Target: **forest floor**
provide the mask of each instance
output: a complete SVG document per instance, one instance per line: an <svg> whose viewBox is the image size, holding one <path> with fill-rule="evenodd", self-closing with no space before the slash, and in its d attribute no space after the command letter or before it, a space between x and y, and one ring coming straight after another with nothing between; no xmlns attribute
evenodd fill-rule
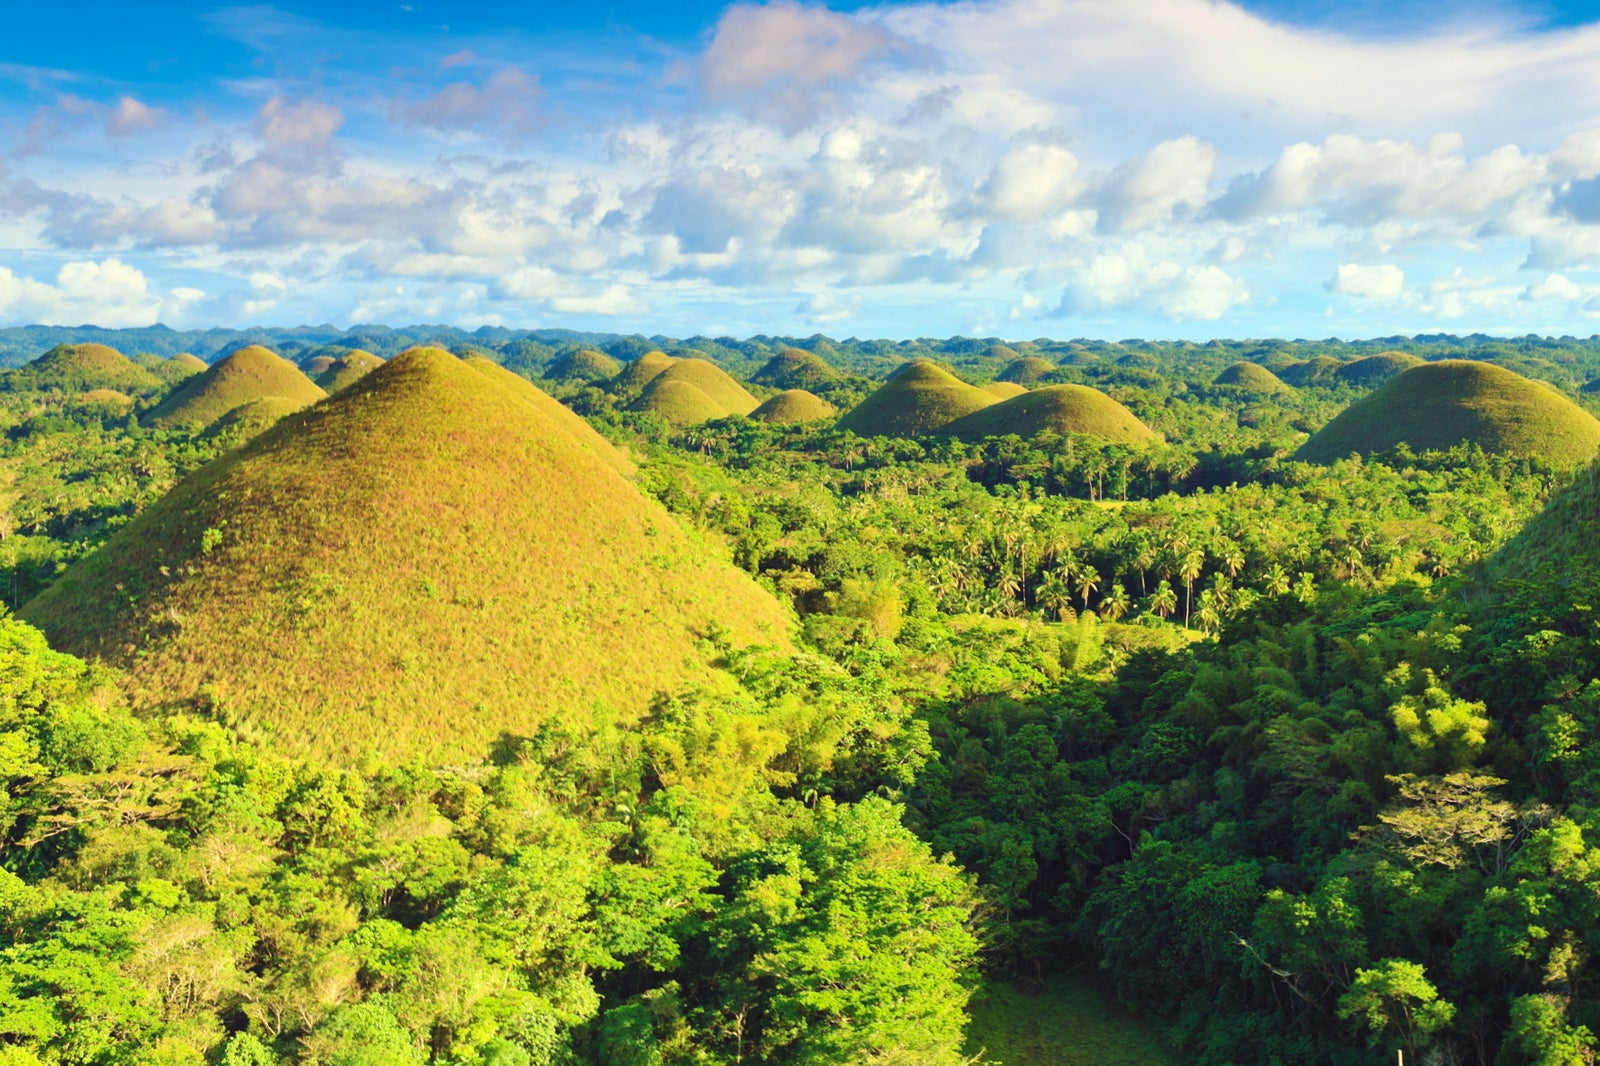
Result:
<svg viewBox="0 0 1600 1066"><path fill-rule="evenodd" d="M981 1052L984 1066L1177 1066L1178 1059L1151 1022L1114 1006L1086 973L1050 977L1041 995L1023 994L1007 983L985 983L973 997L966 1053L972 1056Z"/></svg>

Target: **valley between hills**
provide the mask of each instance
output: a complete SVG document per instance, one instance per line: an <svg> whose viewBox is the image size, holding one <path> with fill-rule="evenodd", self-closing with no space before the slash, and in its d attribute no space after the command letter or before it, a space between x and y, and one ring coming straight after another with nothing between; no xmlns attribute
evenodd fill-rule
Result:
<svg viewBox="0 0 1600 1066"><path fill-rule="evenodd" d="M1591 1063L1600 1029L1600 466L1600 339L1419 336L1360 341L1146 342L649 337L436 328L177 332L0 329L0 600L0 1064L615 1066L1391 1062Z"/></svg>

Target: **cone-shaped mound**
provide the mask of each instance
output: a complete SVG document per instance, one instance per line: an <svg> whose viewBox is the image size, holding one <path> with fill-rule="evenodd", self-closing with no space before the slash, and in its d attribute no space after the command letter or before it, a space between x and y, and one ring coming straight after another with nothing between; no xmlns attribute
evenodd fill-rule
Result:
<svg viewBox="0 0 1600 1066"><path fill-rule="evenodd" d="M192 373L202 373L208 368L208 364L191 353L181 352L171 357L168 361Z"/></svg>
<svg viewBox="0 0 1600 1066"><path fill-rule="evenodd" d="M1116 400L1092 388L1076 385L1058 385L1043 387L979 410L947 425L942 432L968 440L1013 434L1029 439L1044 433L1087 435L1109 441L1136 443L1158 439L1156 434Z"/></svg>
<svg viewBox="0 0 1600 1066"><path fill-rule="evenodd" d="M835 417L838 413L834 407L808 391L797 389L790 389L771 397L759 405L751 414L752 419L773 424L791 424L818 421Z"/></svg>
<svg viewBox="0 0 1600 1066"><path fill-rule="evenodd" d="M148 371L162 384L171 386L206 370L206 364L190 353L180 353L170 358L165 358L154 355L141 355L134 360L139 366Z"/></svg>
<svg viewBox="0 0 1600 1066"><path fill-rule="evenodd" d="M983 390L958 379L929 360L918 359L899 369L881 386L839 420L836 428L863 436L915 436L933 434L955 420L996 403L996 398Z"/></svg>
<svg viewBox="0 0 1600 1066"><path fill-rule="evenodd" d="M1594 533L1600 526L1600 463L1594 463L1580 473L1571 485L1554 496L1541 511L1495 554L1488 566L1490 574L1499 579L1547 578L1566 583L1576 576L1591 577L1600 565L1600 540Z"/></svg>
<svg viewBox="0 0 1600 1066"><path fill-rule="evenodd" d="M1277 372L1281 380L1295 387L1333 384L1339 368L1344 365L1340 360L1325 355L1286 365Z"/></svg>
<svg viewBox="0 0 1600 1066"><path fill-rule="evenodd" d="M322 354L306 360L300 364L302 371L315 381L330 370L339 360L332 355Z"/></svg>
<svg viewBox="0 0 1600 1066"><path fill-rule="evenodd" d="M1398 351L1388 351L1340 365L1334 372L1334 379L1342 384L1360 388L1378 387L1407 370L1424 362L1420 357Z"/></svg>
<svg viewBox="0 0 1600 1066"><path fill-rule="evenodd" d="M1214 380L1213 384L1235 388L1248 392L1264 395L1286 395L1291 392L1291 388L1269 370L1257 364L1241 360L1232 364L1223 370Z"/></svg>
<svg viewBox="0 0 1600 1066"><path fill-rule="evenodd" d="M548 416L503 382L439 349L411 349L328 402L304 410L191 475L23 609L57 646L123 666L136 707L200 702L288 753L352 757L369 751L389 760L474 756L503 734L524 735L547 720L636 715L659 689L709 676L696 637L714 623L730 628L736 640L787 643L787 612L751 580L687 535L665 511L593 454L571 412Z"/></svg>
<svg viewBox="0 0 1600 1066"><path fill-rule="evenodd" d="M615 378L622 370L622 365L616 360L601 352L590 349L581 349L569 353L555 360L546 370L543 376L545 380L565 384L592 383Z"/></svg>
<svg viewBox="0 0 1600 1066"><path fill-rule="evenodd" d="M555 421L566 428L570 436L594 456L624 477L630 477L636 469L629 459L581 418L574 414L558 401L516 373L482 356L472 356L463 361L469 366L493 380L513 395L532 405L543 417Z"/></svg>
<svg viewBox="0 0 1600 1066"><path fill-rule="evenodd" d="M676 360L652 379L632 406L633 410L654 412L677 424L692 424L733 415L749 415L760 403L735 380L709 361L691 358ZM695 396L690 389L704 397Z"/></svg>
<svg viewBox="0 0 1600 1066"><path fill-rule="evenodd" d="M384 363L383 359L365 350L356 349L335 360L316 378L316 384L331 396L344 390Z"/></svg>
<svg viewBox="0 0 1600 1066"><path fill-rule="evenodd" d="M1535 457L1562 464L1588 461L1600 448L1600 422L1551 388L1494 365L1480 362L1449 360L1417 365L1347 408L1301 447L1296 457L1313 462L1331 462L1353 453L1383 451L1405 442L1413 451L1444 450L1463 443L1476 443L1486 452Z"/></svg>
<svg viewBox="0 0 1600 1066"><path fill-rule="evenodd" d="M984 391L1000 400L1007 400L1026 393L1028 389L1024 386L1014 382L996 381L980 386Z"/></svg>
<svg viewBox="0 0 1600 1066"><path fill-rule="evenodd" d="M226 440L232 447L256 437L289 415L306 407L302 402L281 397L268 397L248 402L232 409L207 427L201 437L209 441Z"/></svg>
<svg viewBox="0 0 1600 1066"><path fill-rule="evenodd" d="M142 391L156 388L160 382L151 372L139 366L115 349L99 344L59 345L10 375L14 387L74 393L103 388L121 391Z"/></svg>
<svg viewBox="0 0 1600 1066"><path fill-rule="evenodd" d="M184 425L207 427L233 409L255 400L275 397L308 405L326 397L326 393L289 362L260 346L249 346L236 351L201 374L185 381L144 417L145 424L160 428Z"/></svg>
<svg viewBox="0 0 1600 1066"><path fill-rule="evenodd" d="M607 387L610 392L621 397L636 397L656 377L677 361L661 351L652 351L627 364L611 381Z"/></svg>
<svg viewBox="0 0 1600 1066"><path fill-rule="evenodd" d="M765 363L751 379L754 383L773 388L807 390L828 384L839 379L840 373L814 353L795 348L784 348Z"/></svg>
<svg viewBox="0 0 1600 1066"><path fill-rule="evenodd" d="M1013 360L998 374L997 381L1012 382L1026 386L1036 384L1044 377L1057 369L1056 365L1036 356L1030 356Z"/></svg>

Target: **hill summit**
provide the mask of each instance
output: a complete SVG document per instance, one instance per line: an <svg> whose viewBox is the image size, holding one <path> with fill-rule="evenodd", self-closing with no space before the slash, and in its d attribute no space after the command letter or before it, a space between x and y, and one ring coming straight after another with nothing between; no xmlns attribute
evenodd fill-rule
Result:
<svg viewBox="0 0 1600 1066"><path fill-rule="evenodd" d="M707 360L695 358L675 360L650 379L631 409L655 413L676 424L689 425L736 415L750 415L759 405L759 401L732 377Z"/></svg>
<svg viewBox="0 0 1600 1066"><path fill-rule="evenodd" d="M835 417L838 413L833 406L806 390L790 389L777 394L764 401L749 415L752 419L773 424L789 424L819 421Z"/></svg>
<svg viewBox="0 0 1600 1066"><path fill-rule="evenodd" d="M316 384L331 395L341 392L384 363L384 359L363 349L353 349L330 363L316 378Z"/></svg>
<svg viewBox="0 0 1600 1066"><path fill-rule="evenodd" d="M1232 364L1219 373L1212 383L1216 385L1233 387L1242 391L1262 395L1286 395L1292 392L1292 388L1266 368L1248 361L1240 361Z"/></svg>
<svg viewBox="0 0 1600 1066"><path fill-rule="evenodd" d="M143 418L147 425L163 428L185 425L207 427L231 411L253 401L273 398L304 407L324 398L328 395L292 363L258 345L240 349L196 376L187 379Z"/></svg>
<svg viewBox="0 0 1600 1066"><path fill-rule="evenodd" d="M1014 434L1028 439L1048 432L1059 435L1078 434L1110 441L1134 443L1157 440L1157 435L1122 405L1107 395L1089 387L1071 384L1040 387L984 408L948 424L941 432L968 440Z"/></svg>
<svg viewBox="0 0 1600 1066"><path fill-rule="evenodd" d="M841 376L836 369L812 352L790 347L781 349L760 368L750 380L760 385L786 390L811 390L838 380Z"/></svg>
<svg viewBox="0 0 1600 1066"><path fill-rule="evenodd" d="M1600 422L1550 387L1489 363L1459 360L1446 360L1415 365L1343 411L1301 447L1296 457L1310 462L1331 462L1353 453L1383 452L1404 443L1414 451L1445 450L1462 443L1479 445L1485 452L1540 458L1557 464L1573 464L1591 459L1600 448Z"/></svg>
<svg viewBox="0 0 1600 1066"><path fill-rule="evenodd" d="M664 687L710 676L697 638L714 624L729 628L737 641L787 642L788 613L771 596L688 534L596 452L598 436L560 405L541 406L497 375L434 348L405 351L329 401L302 411L192 474L23 609L61 649L115 663L126 671L134 705L199 704L289 752L351 757L371 752L392 760L476 755L502 735L524 735L548 720L636 715Z"/></svg>
<svg viewBox="0 0 1600 1066"><path fill-rule="evenodd" d="M982 389L962 381L930 360L917 359L898 369L886 382L840 419L836 428L863 436L894 436L911 437L932 434L956 420L997 402L997 398Z"/></svg>
<svg viewBox="0 0 1600 1066"><path fill-rule="evenodd" d="M148 370L138 365L115 349L104 345L92 344L59 345L6 376L11 388L34 389L73 393L102 389L130 392L148 391L158 387L159 379Z"/></svg>

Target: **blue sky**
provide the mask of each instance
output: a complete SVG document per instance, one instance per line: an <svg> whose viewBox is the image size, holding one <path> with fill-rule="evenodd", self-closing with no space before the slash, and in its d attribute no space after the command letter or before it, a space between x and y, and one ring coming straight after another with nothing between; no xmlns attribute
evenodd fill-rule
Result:
<svg viewBox="0 0 1600 1066"><path fill-rule="evenodd" d="M10 11L0 51L0 323L202 326L376 321L557 326L645 333L1155 337L1374 336L1401 332L1594 333L1600 330L1600 29L1587 5L1382 2L1155 0L969 0L955 3L735 4L317 3L209 5L156 0Z"/></svg>

